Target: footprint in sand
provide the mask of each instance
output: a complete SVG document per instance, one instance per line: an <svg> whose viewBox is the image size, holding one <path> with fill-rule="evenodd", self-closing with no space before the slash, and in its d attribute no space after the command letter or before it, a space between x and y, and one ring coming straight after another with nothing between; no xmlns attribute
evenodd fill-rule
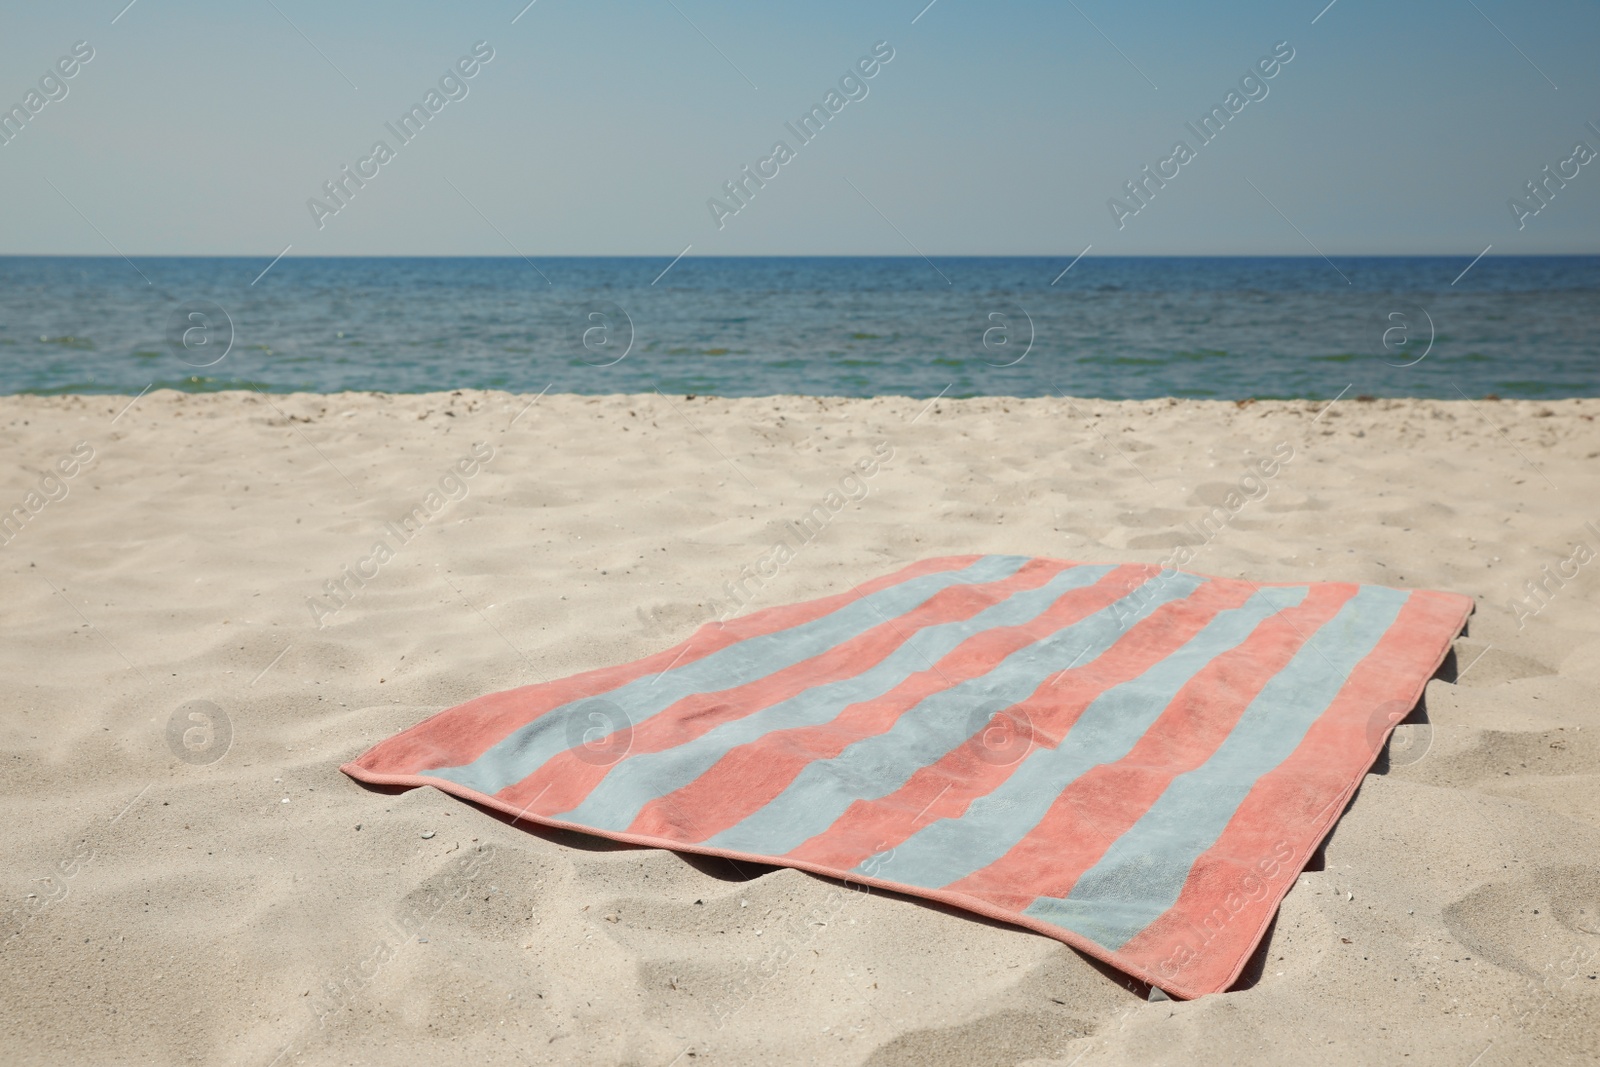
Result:
<svg viewBox="0 0 1600 1067"><path fill-rule="evenodd" d="M1446 929L1476 956L1505 969L1545 983L1555 971L1592 973L1600 960L1600 867L1564 865L1538 868L1527 877L1503 883L1486 883L1443 909ZM1599 981L1572 986L1573 992L1595 992Z"/></svg>

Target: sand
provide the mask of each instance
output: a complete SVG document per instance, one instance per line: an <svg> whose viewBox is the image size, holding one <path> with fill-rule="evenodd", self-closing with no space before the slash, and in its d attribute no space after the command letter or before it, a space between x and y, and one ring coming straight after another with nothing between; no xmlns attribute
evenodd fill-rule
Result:
<svg viewBox="0 0 1600 1067"><path fill-rule="evenodd" d="M183 1063L1072 1064L1232 1062L1584 1063L1600 1057L1600 614L1600 401L1175 402L547 396L179 394L155 390L141 397L0 398L0 510L26 514L1 548L5 855L0 881L0 1059L8 1063ZM824 502L858 459L886 444L893 456L791 564L746 586L757 608L820 596L926 556L983 552L1158 563L1184 542L1197 547L1191 570L1267 581L1352 580L1463 591L1479 601L1469 632L1296 888L1238 990L1188 1003L1149 1002L1124 979L1047 938L886 893L854 894L818 877L515 827L434 790L378 793L343 777L339 764L431 713L485 692L631 660L675 643L734 603L724 587L757 568L782 525ZM1238 487L1250 461L1287 444L1294 458L1209 537L1193 526ZM372 557L379 536L420 503L429 521L386 561ZM325 591L347 566L377 573L340 607Z"/></svg>

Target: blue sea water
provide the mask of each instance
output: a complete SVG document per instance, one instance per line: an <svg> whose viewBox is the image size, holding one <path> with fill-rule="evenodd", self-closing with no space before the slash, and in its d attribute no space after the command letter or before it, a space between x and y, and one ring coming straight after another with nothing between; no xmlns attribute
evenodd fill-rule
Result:
<svg viewBox="0 0 1600 1067"><path fill-rule="evenodd" d="M285 258L269 267L266 258L0 257L0 393L135 393L149 386L201 391L246 387L272 391L499 389L517 391L831 395L1181 397L1332 397L1344 391L1379 396L1554 398L1600 394L1600 257L1485 257L1468 268L1470 257L1082 258L1063 275L1070 258L595 258Z"/></svg>

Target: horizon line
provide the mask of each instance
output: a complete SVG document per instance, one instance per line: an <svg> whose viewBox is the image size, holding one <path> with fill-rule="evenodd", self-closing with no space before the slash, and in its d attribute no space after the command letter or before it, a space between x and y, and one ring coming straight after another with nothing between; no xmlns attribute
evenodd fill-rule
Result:
<svg viewBox="0 0 1600 1067"><path fill-rule="evenodd" d="M1327 257L1313 254L1227 252L1217 253L1136 253L1081 256L1085 260L1158 259L1270 259L1313 260L1332 258L1353 259L1386 259L1457 258L1474 256L1472 251L1453 252L1376 252L1334 253ZM952 259L1018 259L1063 260L1079 258L1070 252L1056 253L931 253L926 257L916 255L861 253L773 253L680 255L685 260L810 259L900 259L918 261L927 258ZM673 253L567 253L524 256L515 254L397 253L283 255L282 260L398 259L466 259L489 260L570 259L674 259ZM259 260L272 258L268 253L139 253L128 255L49 252L0 252L0 259L220 259ZM1480 255L1492 259L1567 258L1600 257L1600 250L1583 252L1541 252Z"/></svg>

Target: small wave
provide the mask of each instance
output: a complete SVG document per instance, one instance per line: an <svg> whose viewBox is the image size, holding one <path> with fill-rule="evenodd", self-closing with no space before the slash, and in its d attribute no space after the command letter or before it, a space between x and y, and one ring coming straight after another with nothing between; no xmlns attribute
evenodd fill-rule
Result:
<svg viewBox="0 0 1600 1067"><path fill-rule="evenodd" d="M39 343L56 345L77 350L93 350L95 346L92 340L71 335L52 337L41 335L37 338Z"/></svg>

